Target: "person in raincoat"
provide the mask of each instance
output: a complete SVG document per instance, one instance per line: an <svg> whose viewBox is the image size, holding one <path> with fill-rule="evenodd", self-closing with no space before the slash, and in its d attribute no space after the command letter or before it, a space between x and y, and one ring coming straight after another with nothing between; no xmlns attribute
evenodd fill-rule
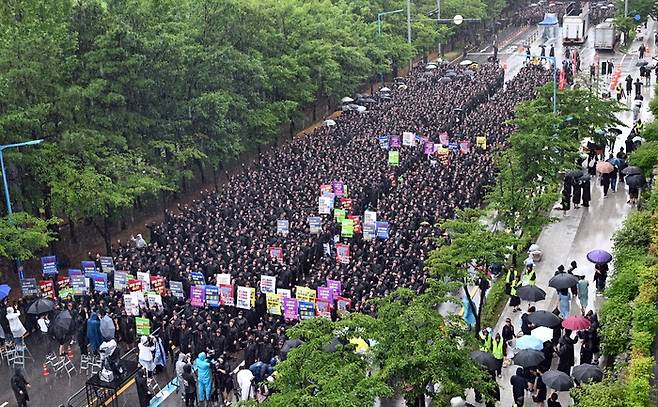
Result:
<svg viewBox="0 0 658 407"><path fill-rule="evenodd" d="M102 343L102 336L100 330L100 321L98 316L94 311L91 316L87 322L87 338L89 345L91 348L92 353L97 353L99 348Z"/></svg>
<svg viewBox="0 0 658 407"><path fill-rule="evenodd" d="M138 343L139 354L138 356L140 365L144 367L150 375L155 369L155 365L153 352L155 351L155 347L152 337L142 336L139 345Z"/></svg>
<svg viewBox="0 0 658 407"><path fill-rule="evenodd" d="M467 323L469 330L475 325L476 321L473 311L473 308L470 302L466 296L464 296L463 299L463 318L466 323Z"/></svg>
<svg viewBox="0 0 658 407"><path fill-rule="evenodd" d="M579 280L577 285L578 289L578 298L580 303L582 316L584 316L588 305L588 296L589 284L585 276L581 275L582 276L578 276Z"/></svg>
<svg viewBox="0 0 658 407"><path fill-rule="evenodd" d="M20 311L16 310L12 307L7 307L7 318L12 335L16 343L21 343L25 334L26 334L26 330L20 320Z"/></svg>
<svg viewBox="0 0 658 407"><path fill-rule="evenodd" d="M206 352L201 352L196 359L194 364L197 370L198 378L198 397L199 401L209 401L211 396L212 390L212 375L210 363L206 359Z"/></svg>
<svg viewBox="0 0 658 407"><path fill-rule="evenodd" d="M15 395L18 407L26 407L29 400L28 389L30 385L25 378L20 367L16 367L13 375L11 379L11 387Z"/></svg>
<svg viewBox="0 0 658 407"><path fill-rule="evenodd" d="M100 324L99 328L101 335L104 340L110 340L115 338L115 327L114 322L111 317L103 311L99 312L101 318L100 320Z"/></svg>
<svg viewBox="0 0 658 407"><path fill-rule="evenodd" d="M181 393L181 396L184 400L184 394L185 394L183 386L183 375L185 366L189 363L189 355L185 354L184 352L179 353L177 362L175 364L175 368L177 379L178 387L176 392Z"/></svg>

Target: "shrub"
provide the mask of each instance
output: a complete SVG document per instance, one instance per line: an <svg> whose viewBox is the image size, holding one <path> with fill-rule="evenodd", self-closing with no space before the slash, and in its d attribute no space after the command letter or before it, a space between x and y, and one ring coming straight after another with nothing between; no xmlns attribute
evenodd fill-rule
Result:
<svg viewBox="0 0 658 407"><path fill-rule="evenodd" d="M651 354L654 338L654 334L649 332L635 331L637 332L633 332L632 339L632 352L634 356L647 356Z"/></svg>
<svg viewBox="0 0 658 407"><path fill-rule="evenodd" d="M570 394L574 400L574 407L627 407L624 402L625 390L624 384L614 381L607 380L599 383L584 384L579 387L575 387L571 389Z"/></svg>
<svg viewBox="0 0 658 407"><path fill-rule="evenodd" d="M637 357L632 359L628 369L626 381L627 385L625 393L626 405L630 407L645 407L653 404L650 402L651 387L650 383L653 378L653 373L654 359L651 357Z"/></svg>
<svg viewBox="0 0 658 407"><path fill-rule="evenodd" d="M637 274L629 271L616 270L614 277L606 289L605 294L607 298L616 300L622 302L629 302L635 299L639 292L639 283Z"/></svg>
<svg viewBox="0 0 658 407"><path fill-rule="evenodd" d="M629 158L629 164L640 167L644 172L646 176L650 176L653 167L658 164L658 142L652 141L644 143L631 154Z"/></svg>
<svg viewBox="0 0 658 407"><path fill-rule="evenodd" d="M621 301L611 298L603 304L601 311L601 333L603 353L609 356L616 356L626 351L629 345L631 332L633 312L630 303Z"/></svg>
<svg viewBox="0 0 658 407"><path fill-rule="evenodd" d="M650 213L640 211L631 213L624 222L622 228L617 231L613 237L615 258L626 258L630 255L633 255L639 251L646 253L646 249L651 244L651 234L653 226L653 221Z"/></svg>
<svg viewBox="0 0 658 407"><path fill-rule="evenodd" d="M649 332L653 333L658 325L658 312L654 304L642 304L640 305L636 305L634 310L633 317L633 327L636 331Z"/></svg>
<svg viewBox="0 0 658 407"><path fill-rule="evenodd" d="M497 325L497 321L506 302L507 296L504 291L505 285L504 273L494 282L487 295L487 297L482 309L481 322L481 326L485 327L489 326L493 327Z"/></svg>

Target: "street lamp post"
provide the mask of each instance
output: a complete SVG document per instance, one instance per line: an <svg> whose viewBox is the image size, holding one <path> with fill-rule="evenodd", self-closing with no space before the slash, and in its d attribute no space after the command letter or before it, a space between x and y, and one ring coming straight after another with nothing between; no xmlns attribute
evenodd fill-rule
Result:
<svg viewBox="0 0 658 407"><path fill-rule="evenodd" d="M397 9L397 10L381 12L377 14L377 28L378 36L381 36L381 17L392 14L400 13L404 11L403 9ZM383 72L380 74L382 86L384 85L384 77Z"/></svg>
<svg viewBox="0 0 658 407"><path fill-rule="evenodd" d="M553 76L553 114L557 114L557 61L556 57L535 55L529 55L531 61L536 58L540 60L545 59L551 62L552 66ZM528 55L518 55L521 57L528 58Z"/></svg>
<svg viewBox="0 0 658 407"><path fill-rule="evenodd" d="M38 139L25 142L18 143L12 144L0 145L0 167L1 167L3 183L5 200L6 204L9 222L12 222L12 213L13 215L9 190L8 181L6 173L6 169L4 161L4 150L12 148L18 148L23 146L36 145L41 143L44 139ZM22 272L20 266L20 260L16 259L17 270L19 271L19 278L22 279L23 277Z"/></svg>

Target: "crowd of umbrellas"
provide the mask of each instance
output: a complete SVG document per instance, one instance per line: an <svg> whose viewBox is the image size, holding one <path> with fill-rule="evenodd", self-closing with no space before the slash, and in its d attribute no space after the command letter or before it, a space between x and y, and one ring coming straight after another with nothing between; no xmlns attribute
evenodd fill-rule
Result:
<svg viewBox="0 0 658 407"><path fill-rule="evenodd" d="M536 368L545 361L544 344L551 341L554 337L555 329L560 327L572 332L588 330L592 324L590 320L580 315L571 315L564 319L552 312L544 310L538 310L528 314L528 322L535 326L530 335L524 335L516 340L514 346L518 351L511 360L513 364L525 368ZM542 379L546 386L556 391L567 391L579 383L599 382L603 379L604 373L598 366L586 363L571 368L571 376L559 370L549 370L542 374ZM492 353L479 350L471 353L471 358L493 373L499 369L502 363L502 359L496 359ZM533 303L545 300L546 292L542 289L534 285L525 285L517 288L517 294L520 299ZM568 273L560 273L550 278L548 286L558 290L570 289L578 285L578 278ZM604 250L592 250L587 255L587 260L595 264L606 264L612 261L612 255Z"/></svg>

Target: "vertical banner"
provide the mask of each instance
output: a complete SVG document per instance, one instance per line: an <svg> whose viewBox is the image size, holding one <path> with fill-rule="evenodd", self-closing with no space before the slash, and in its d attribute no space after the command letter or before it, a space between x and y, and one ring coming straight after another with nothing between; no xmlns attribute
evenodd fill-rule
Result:
<svg viewBox="0 0 658 407"><path fill-rule="evenodd" d="M52 280L43 280L38 283L40 291L42 296L45 297L53 299L55 298L55 293L53 284Z"/></svg>
<svg viewBox="0 0 658 407"><path fill-rule="evenodd" d="M57 279L57 286L58 292L62 292L60 291L63 290L70 288L70 282L69 277L63 276L58 276Z"/></svg>
<svg viewBox="0 0 658 407"><path fill-rule="evenodd" d="M331 214L331 211L333 207L334 202L334 198L333 198L326 196L320 196L318 199L318 213L321 214Z"/></svg>
<svg viewBox="0 0 658 407"><path fill-rule="evenodd" d="M326 282L327 287L332 290L334 298L342 294L342 285L341 281L337 280L333 280L328 278L327 277Z"/></svg>
<svg viewBox="0 0 658 407"><path fill-rule="evenodd" d="M315 301L315 297L316 293L313 289L306 287L300 286L296 286L296 298L300 300L300 301L313 302Z"/></svg>
<svg viewBox="0 0 658 407"><path fill-rule="evenodd" d="M57 261L56 256L46 256L41 258L42 272L44 276L48 277L49 276L56 274L58 274L57 265Z"/></svg>
<svg viewBox="0 0 658 407"><path fill-rule="evenodd" d="M298 303L299 316L301 320L303 320L310 319L315 317L315 304L312 302L305 301L299 300Z"/></svg>
<svg viewBox="0 0 658 407"><path fill-rule="evenodd" d="M403 132L402 139L402 143L404 146L408 146L415 147L416 145L416 138L414 133L408 132Z"/></svg>
<svg viewBox="0 0 658 407"><path fill-rule="evenodd" d="M344 196L345 194L345 190L343 181L332 181L332 185L333 193L334 193L336 197L340 198Z"/></svg>
<svg viewBox="0 0 658 407"><path fill-rule="evenodd" d="M389 223L384 221L380 221L376 222L376 234L379 239L385 240L389 239Z"/></svg>
<svg viewBox="0 0 658 407"><path fill-rule="evenodd" d="M389 148L389 139L387 135L382 135L384 136L378 136L378 141L381 149L386 150L390 149Z"/></svg>
<svg viewBox="0 0 658 407"><path fill-rule="evenodd" d="M220 307L220 297L219 288L214 285L205 285L205 301L209 307Z"/></svg>
<svg viewBox="0 0 658 407"><path fill-rule="evenodd" d="M267 305L268 313L275 315L281 315L281 302L280 298L277 294L269 292L267 293L266 294L266 301Z"/></svg>
<svg viewBox="0 0 658 407"><path fill-rule="evenodd" d="M111 273L115 271L115 268L114 263L112 257L107 257L101 256L100 258L101 270L106 273Z"/></svg>
<svg viewBox="0 0 658 407"><path fill-rule="evenodd" d="M74 293L79 295L84 294L87 290L85 278L84 276L80 274L81 275L74 275L70 277L71 286Z"/></svg>
<svg viewBox="0 0 658 407"><path fill-rule="evenodd" d="M199 307L204 307L205 303L205 286L196 285L190 287L190 302L192 306Z"/></svg>
<svg viewBox="0 0 658 407"><path fill-rule="evenodd" d="M341 207L342 209L346 211L346 214L350 214L352 212L353 208L353 203L352 199L348 198L342 198L340 199Z"/></svg>
<svg viewBox="0 0 658 407"><path fill-rule="evenodd" d="M202 272L191 272L190 274L190 278L192 282L192 285L197 285L202 286L206 285L205 278Z"/></svg>
<svg viewBox="0 0 658 407"><path fill-rule="evenodd" d="M151 290L156 292L161 295L163 295L163 294L166 289L164 277L160 276L151 276L150 279L150 286Z"/></svg>
<svg viewBox="0 0 658 407"><path fill-rule="evenodd" d="M400 137L397 135L391 135L389 138L389 147L392 148L398 148L401 146L400 141Z"/></svg>
<svg viewBox="0 0 658 407"><path fill-rule="evenodd" d="M390 150L388 154L388 161L389 165L394 166L398 166L399 164L400 157L399 156L399 151L394 150Z"/></svg>
<svg viewBox="0 0 658 407"><path fill-rule="evenodd" d="M327 318L331 318L331 310L330 303L324 300L318 299L317 301L316 299L316 304L317 316Z"/></svg>
<svg viewBox="0 0 658 407"><path fill-rule="evenodd" d="M128 272L124 271L115 271L114 274L114 282L113 280L115 290L122 290L128 286Z"/></svg>
<svg viewBox="0 0 658 407"><path fill-rule="evenodd" d="M226 285L231 285L231 275L227 273L223 273L221 274L217 274L216 277L216 284L217 286Z"/></svg>
<svg viewBox="0 0 658 407"><path fill-rule="evenodd" d="M127 316L139 316L139 303L136 297L127 293L123 295L124 306Z"/></svg>
<svg viewBox="0 0 658 407"><path fill-rule="evenodd" d="M349 215L348 218L349 219L353 221L353 233L359 234L362 233L361 221L360 216L354 215Z"/></svg>
<svg viewBox="0 0 658 407"><path fill-rule="evenodd" d="M274 276L261 275L261 280L260 284L261 292L266 293L275 293L276 289L276 277Z"/></svg>
<svg viewBox="0 0 658 407"><path fill-rule="evenodd" d="M277 224L276 228L277 234L282 234L280 235L287 236L289 233L289 221L286 219L279 219L278 221L277 219Z"/></svg>
<svg viewBox="0 0 658 407"><path fill-rule="evenodd" d="M462 140L464 141L459 141L459 144L460 150L462 154L466 154L470 153L470 142L466 140Z"/></svg>
<svg viewBox="0 0 658 407"><path fill-rule="evenodd" d="M97 272L98 273L94 273L93 277L94 285L94 291L101 293L107 293L108 291L107 275L105 273Z"/></svg>
<svg viewBox="0 0 658 407"><path fill-rule="evenodd" d="M184 298L184 292L183 283L178 281L171 281L169 282L169 286L172 296L173 296L177 298Z"/></svg>
<svg viewBox="0 0 658 407"><path fill-rule="evenodd" d="M365 223L363 226L363 239L366 240L372 240L375 238L376 232L376 227L375 223Z"/></svg>
<svg viewBox="0 0 658 407"><path fill-rule="evenodd" d="M148 291L151 289L150 284L150 273L146 272L137 272L136 275L138 281L139 279L142 283L142 288L144 291Z"/></svg>
<svg viewBox="0 0 658 407"><path fill-rule="evenodd" d="M81 267L84 273L91 273L96 272L96 263L93 261L81 261Z"/></svg>
<svg viewBox="0 0 658 407"><path fill-rule="evenodd" d="M339 263L345 264L349 264L350 260L350 246L346 244L343 244L340 243L336 244L336 261Z"/></svg>
<svg viewBox="0 0 658 407"><path fill-rule="evenodd" d="M377 212L373 211L368 211L367 209L364 213L364 223L375 223L377 220Z"/></svg>
<svg viewBox="0 0 658 407"><path fill-rule="evenodd" d="M163 307L162 299L161 295L154 291L151 291L147 292L147 299L149 307L152 309L156 306L158 306L161 310Z"/></svg>
<svg viewBox="0 0 658 407"><path fill-rule="evenodd" d="M252 307L251 300L251 290L255 290L253 288L249 287L237 286L237 298L236 307L243 309L249 309Z"/></svg>
<svg viewBox="0 0 658 407"><path fill-rule="evenodd" d="M321 230L322 217L308 217L307 219L309 226L309 230L311 234L320 234Z"/></svg>
<svg viewBox="0 0 658 407"><path fill-rule="evenodd" d="M37 283L35 278L27 278L21 280L21 286L22 294L23 296L36 295L40 292L39 291L37 287Z"/></svg>
<svg viewBox="0 0 658 407"><path fill-rule="evenodd" d="M341 222L341 237L350 238L354 237L353 236L354 230L354 221L351 219L343 219Z"/></svg>
<svg viewBox="0 0 658 407"><path fill-rule="evenodd" d="M234 290L232 285L222 285L219 287L220 293L220 300L222 305L230 306L234 306L235 304Z"/></svg>
<svg viewBox="0 0 658 407"><path fill-rule="evenodd" d="M476 145L481 148L484 149L488 148L487 147L487 140L485 136L477 136L476 139Z"/></svg>
<svg viewBox="0 0 658 407"><path fill-rule="evenodd" d="M286 321L293 321L299 319L298 302L297 298L290 298L284 297L282 301L283 314Z"/></svg>
<svg viewBox="0 0 658 407"><path fill-rule="evenodd" d="M344 218L345 220L346 215L346 211L343 209L334 209L334 220L335 218L336 222L341 223Z"/></svg>
<svg viewBox="0 0 658 407"><path fill-rule="evenodd" d="M138 336L146 336L150 335L150 322L148 318L138 317L136 317L135 320L136 327L135 331Z"/></svg>
<svg viewBox="0 0 658 407"><path fill-rule="evenodd" d="M268 250L269 252L270 259L273 261L279 262L279 263L283 264L284 260L283 255L283 249L282 247L274 246L270 246Z"/></svg>
<svg viewBox="0 0 658 407"><path fill-rule="evenodd" d="M132 292L140 292L144 289L142 281L137 279L128 279L128 283L129 291Z"/></svg>
<svg viewBox="0 0 658 407"><path fill-rule="evenodd" d="M333 303L332 291L329 287L319 286L321 287L317 287L317 300L320 301L325 301L330 304Z"/></svg>

